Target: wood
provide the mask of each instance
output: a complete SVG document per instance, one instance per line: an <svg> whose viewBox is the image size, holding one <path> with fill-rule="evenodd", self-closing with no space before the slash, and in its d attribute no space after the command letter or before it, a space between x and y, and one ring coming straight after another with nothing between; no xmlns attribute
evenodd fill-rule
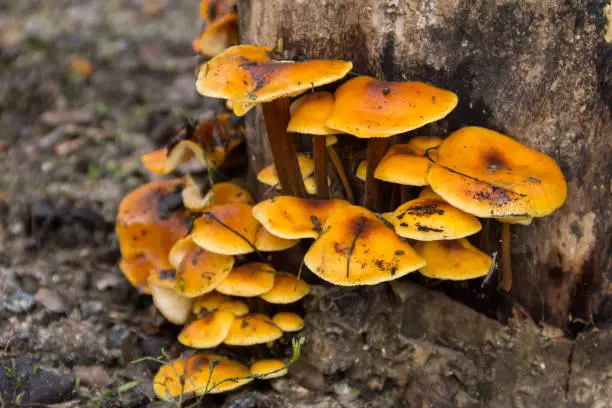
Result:
<svg viewBox="0 0 612 408"><path fill-rule="evenodd" d="M511 244L510 223L502 223L502 236L501 240L502 250L502 271L503 271L501 284L501 288L506 292L510 292L512 285L512 277L511 254Z"/></svg>
<svg viewBox="0 0 612 408"><path fill-rule="evenodd" d="M378 212L381 210L381 198L382 200L380 189L382 182L374 177L374 172L380 161L388 150L389 142L388 138L373 138L368 140L367 155L367 165L365 187L365 193L363 202L365 207L373 211Z"/></svg>
<svg viewBox="0 0 612 408"><path fill-rule="evenodd" d="M262 104L270 149L273 157L274 163L283 194L303 197L307 196L304 184L299 167L294 137L286 131L290 119L288 98L281 98L270 102Z"/></svg>
<svg viewBox="0 0 612 408"><path fill-rule="evenodd" d="M327 171L326 148L326 136L314 135L313 138L313 149L315 169L315 179L317 190L317 198L322 199L328 199L330 196L329 185L327 181Z"/></svg>
<svg viewBox="0 0 612 408"><path fill-rule="evenodd" d="M387 80L423 80L453 91L459 95L459 106L446 118L419 130L419 134L445 135L465 125L485 126L509 135L530 147L548 154L559 163L568 181L568 197L563 209L528 226L516 225L513 230L512 263L514 274L511 296L536 318L566 328L570 316L602 326L612 325L612 203L610 199L612 181L610 137L612 133L612 73L609 43L605 41L606 21L603 2L570 0L562 2L528 2L493 0L423 2L419 0L388 1L368 0L305 1L279 0L238 0L241 42L273 46L282 38L287 57L340 58L353 61L355 73L371 75ZM252 115L247 118L247 140L253 173L264 165L270 154L261 135L261 116ZM497 250L499 236L492 243L492 250Z"/></svg>

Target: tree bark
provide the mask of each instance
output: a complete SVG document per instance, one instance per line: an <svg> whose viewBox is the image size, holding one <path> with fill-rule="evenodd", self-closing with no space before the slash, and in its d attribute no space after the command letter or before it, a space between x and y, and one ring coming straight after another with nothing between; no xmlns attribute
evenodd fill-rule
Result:
<svg viewBox="0 0 612 408"><path fill-rule="evenodd" d="M514 276L511 296L527 308L535 318L562 327L576 321L612 326L612 183L611 116L612 88L611 45L605 41L606 20L603 10L604 2L584 0L525 2L501 0L454 1L448 0L333 0L298 1L292 0L238 0L241 43L275 46L282 39L287 57L335 58L353 61L355 73L371 75L386 80L423 80L453 91L459 95L459 105L447 118L410 134L445 135L465 125L485 126L509 135L532 148L550 155L559 163L568 181L568 198L566 204L552 216L536 220L531 226L512 226L512 257ZM248 117L251 175L271 161L259 112Z"/></svg>

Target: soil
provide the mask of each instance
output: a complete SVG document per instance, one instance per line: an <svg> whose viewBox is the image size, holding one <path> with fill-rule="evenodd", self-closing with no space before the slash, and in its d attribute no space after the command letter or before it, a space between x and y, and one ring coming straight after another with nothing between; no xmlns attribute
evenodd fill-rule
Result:
<svg viewBox="0 0 612 408"><path fill-rule="evenodd" d="M120 255L114 231L114 218L122 196L153 178L137 161L140 155L164 143L188 117L196 117L221 105L196 95L193 73L197 63L189 44L199 28L197 1L173 0L51 1L27 0L0 2L0 361L0 406L109 407L138 407L161 406L153 398L151 379L158 364L133 361L165 352L175 357L183 350L176 340L177 328L165 323L147 296L138 295L116 267ZM461 407L606 406L612 398L612 383L607 362L612 358L612 334L598 331L583 333L572 341L553 328L538 325L516 309L507 326L420 285L404 281L365 289L345 289L314 285L313 294L303 303L306 321L304 354L286 378L268 382L257 382L232 395L209 397L200 406L238 407ZM93 64L90 77L76 62L82 59Z"/></svg>

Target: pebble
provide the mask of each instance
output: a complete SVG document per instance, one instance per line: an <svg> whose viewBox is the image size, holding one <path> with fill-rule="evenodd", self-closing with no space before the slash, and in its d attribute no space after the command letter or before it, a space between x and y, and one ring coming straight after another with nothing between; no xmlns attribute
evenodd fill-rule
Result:
<svg viewBox="0 0 612 408"><path fill-rule="evenodd" d="M112 384L113 380L104 367L100 365L92 365L90 366L75 366L73 370L76 377L80 378L83 384L94 387L101 388L106 388Z"/></svg>
<svg viewBox="0 0 612 408"><path fill-rule="evenodd" d="M34 307L35 303L35 298L31 295L27 293L20 290L17 290L11 295L6 299L0 301L0 311L5 310L14 313L23 313L28 311Z"/></svg>
<svg viewBox="0 0 612 408"><path fill-rule="evenodd" d="M58 313L64 313L70 310L70 307L65 299L60 295L54 291L47 288L40 288L35 296L36 301L40 303L47 309L53 312Z"/></svg>

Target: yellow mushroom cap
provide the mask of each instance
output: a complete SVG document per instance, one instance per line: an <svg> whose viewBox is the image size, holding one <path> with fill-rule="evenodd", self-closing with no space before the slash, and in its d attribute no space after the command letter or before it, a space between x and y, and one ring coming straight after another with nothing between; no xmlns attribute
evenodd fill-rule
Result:
<svg viewBox="0 0 612 408"><path fill-rule="evenodd" d="M407 144L417 155L421 156L425 156L425 154L428 149L432 149L439 146L443 142L442 138L435 136L415 136L410 139Z"/></svg>
<svg viewBox="0 0 612 408"><path fill-rule="evenodd" d="M236 101L228 99L226 103L226 107L231 110L232 110L235 115L240 117L245 115L249 111L257 105L257 104L253 102L241 101Z"/></svg>
<svg viewBox="0 0 612 408"><path fill-rule="evenodd" d="M257 176L257 179L261 182L267 185L273 186L278 184L279 180L274 164L271 164L260 171ZM314 160L307 156L301 154L297 155L299 168L303 179L307 178L313 174L314 170Z"/></svg>
<svg viewBox="0 0 612 408"><path fill-rule="evenodd" d="M294 313L288 312L279 312L273 316L272 321L284 332L293 332L301 330L304 326L304 320L298 315Z"/></svg>
<svg viewBox="0 0 612 408"><path fill-rule="evenodd" d="M564 203L567 193L567 184L559 167L549 156L535 151L502 134L481 127L466 127L455 132L445 139L438 149L438 157L428 173L428 181L435 192L452 205L466 212L483 218L498 217L540 217L548 215L557 209Z"/></svg>
<svg viewBox="0 0 612 408"><path fill-rule="evenodd" d="M334 101L333 93L322 91L310 93L300 97L291 106L291 118L289 122L287 130L290 132L314 135L332 135L340 133L340 131L326 127L325 122L331 113Z"/></svg>
<svg viewBox="0 0 612 408"><path fill-rule="evenodd" d="M393 212L384 212L386 213L381 213L380 215L383 219L387 221L391 224L393 224L395 216L395 213Z"/></svg>
<svg viewBox="0 0 612 408"><path fill-rule="evenodd" d="M422 186L427 184L426 180L430 162L426 157L420 155L407 144L395 144L389 149L376 168L374 173L374 177L380 180L403 185Z"/></svg>
<svg viewBox="0 0 612 408"><path fill-rule="evenodd" d="M418 198L421 199L434 199L442 201L445 201L437 194L436 194L430 186L425 186L421 191L419 194Z"/></svg>
<svg viewBox="0 0 612 408"><path fill-rule="evenodd" d="M276 236L269 232L266 228L262 226L258 231L256 237L255 246L259 251L268 252L282 251L289 248L293 247L299 243L299 239L287 239Z"/></svg>
<svg viewBox="0 0 612 408"><path fill-rule="evenodd" d="M146 294L152 294L148 283L148 278L153 274L159 273L162 271L173 271L167 260L160 258L151 258L141 253L128 258L122 258L119 263L119 268L130 283L136 288L137 288Z"/></svg>
<svg viewBox="0 0 612 408"><path fill-rule="evenodd" d="M338 88L335 93L335 101L332 112L324 125L361 138L388 137L415 129L443 118L454 109L458 100L457 96L453 93L422 82L393 82L381 81L371 77L361 76L347 81Z"/></svg>
<svg viewBox="0 0 612 408"><path fill-rule="evenodd" d="M210 348L215 347L222 343L226 337L235 318L235 315L226 311L216 311L207 313L193 321L182 330L178 337L179 342L186 346L194 348Z"/></svg>
<svg viewBox="0 0 612 408"><path fill-rule="evenodd" d="M273 52L271 48L251 45L240 45L231 47L200 66L196 85L199 93L206 96L240 101L257 102L267 102L281 97L294 96L318 86L328 84L344 77L352 67L352 63L344 61L324 60L313 60L301 62L283 61L276 61L272 59Z"/></svg>
<svg viewBox="0 0 612 408"><path fill-rule="evenodd" d="M427 261L427 265L421 268L420 273L430 278L453 280L463 280L475 278L487 275L492 265L492 259L486 254L476 248L466 239L436 241L418 242L415 245L416 252Z"/></svg>
<svg viewBox="0 0 612 408"><path fill-rule="evenodd" d="M217 311L226 311L231 313L236 316L241 316L249 312L249 306L242 300L233 298L215 291L212 291L195 299L192 309L194 314L198 314L204 311L210 312Z"/></svg>
<svg viewBox="0 0 612 408"><path fill-rule="evenodd" d="M235 389L252 381L249 377L250 371L247 367L235 361L214 354L198 353L186 359L181 358L161 366L153 380L153 388L155 393L159 398L167 401L178 397L182 394L186 399L195 395L212 394L219 393ZM215 364L211 374L211 363ZM225 381L230 379L240 379L236 381Z"/></svg>
<svg viewBox="0 0 612 408"><path fill-rule="evenodd" d="M247 346L265 343L276 340L282 336L282 332L280 328L276 326L270 318L262 314L254 313L236 317L226 338L223 342L228 345L239 346Z"/></svg>
<svg viewBox="0 0 612 408"><path fill-rule="evenodd" d="M275 276L274 285L271 290L259 296L268 303L279 304L288 304L296 302L300 300L310 292L310 288L308 284L294 275L283 272L277 272Z"/></svg>
<svg viewBox="0 0 612 408"><path fill-rule="evenodd" d="M328 219L319 238L312 245L304 258L305 265L315 274L325 280L340 286L370 285L399 278L423 266L426 262L419 257L409 245L405 243L373 213L363 207L351 206L335 212Z"/></svg>
<svg viewBox="0 0 612 408"><path fill-rule="evenodd" d="M361 180L364 181L366 180L367 168L367 160L362 160L359 164L356 170L356 177Z"/></svg>
<svg viewBox="0 0 612 408"><path fill-rule="evenodd" d="M192 211L203 211L214 205L237 203L242 203L254 206L255 202L252 196L248 191L237 185L229 182L223 182L215 183L209 191L203 196L200 188L191 176L185 176L185 187L182 192L184 206Z"/></svg>
<svg viewBox="0 0 612 408"><path fill-rule="evenodd" d="M305 199L289 196L279 196L261 202L253 207L253 215L268 231L277 236L288 239L316 238L322 230L322 226L331 213L339 209L351 205L348 201L336 199L324 200L317 200Z"/></svg>
<svg viewBox="0 0 612 408"><path fill-rule="evenodd" d="M169 259L176 272L176 274L173 284L174 289L183 295L189 297L196 297L214 290L229 274L234 264L234 257L215 253L206 250L196 245L190 235L178 241L173 247L170 252ZM156 275L150 278L149 282L153 282L159 284L163 284L157 279L153 279L160 275Z"/></svg>
<svg viewBox="0 0 612 408"><path fill-rule="evenodd" d="M165 318L172 323L177 325L184 324L190 316L192 307L193 299L183 296L174 290L152 284L150 284L150 287L153 300L156 307Z"/></svg>
<svg viewBox="0 0 612 408"><path fill-rule="evenodd" d="M312 176L305 179L304 178L304 183L306 191L309 195L316 195L317 193L317 189L316 182L315 178ZM327 181L328 186L330 185L331 181L329 177L328 176Z"/></svg>
<svg viewBox="0 0 612 408"><path fill-rule="evenodd" d="M287 374L287 368L285 364L281 361L277 359L264 359L256 361L252 364L250 368L251 374L257 376L258 379L266 379L266 380L283 376Z"/></svg>
<svg viewBox="0 0 612 408"><path fill-rule="evenodd" d="M396 209L394 213L393 223L396 233L401 237L424 241L462 238L476 233L480 231L482 227L480 221L475 216L466 213L441 200L431 199L417 199L406 202Z"/></svg>
<svg viewBox="0 0 612 408"><path fill-rule="evenodd" d="M221 293L232 296L249 297L258 296L268 291L273 287L275 271L270 265L260 262L251 262L232 269L228 276L217 286L216 290Z"/></svg>
<svg viewBox="0 0 612 408"><path fill-rule="evenodd" d="M256 219L252 216L251 206L241 203L230 204L216 205L207 210L204 214L195 221L191 236L194 242L199 246L209 251L221 254L232 255L248 254L254 251L254 244L257 232L260 226Z"/></svg>
<svg viewBox="0 0 612 408"><path fill-rule="evenodd" d="M213 57L219 54L229 47L238 43L237 33L237 14L233 12L225 15L206 25L202 31L200 36L194 43L194 47L197 52L206 56Z"/></svg>
<svg viewBox="0 0 612 408"><path fill-rule="evenodd" d="M521 216L511 216L507 217L497 217L496 220L503 223L514 224L529 225L532 223L533 219L532 217L525 216L521 217Z"/></svg>

